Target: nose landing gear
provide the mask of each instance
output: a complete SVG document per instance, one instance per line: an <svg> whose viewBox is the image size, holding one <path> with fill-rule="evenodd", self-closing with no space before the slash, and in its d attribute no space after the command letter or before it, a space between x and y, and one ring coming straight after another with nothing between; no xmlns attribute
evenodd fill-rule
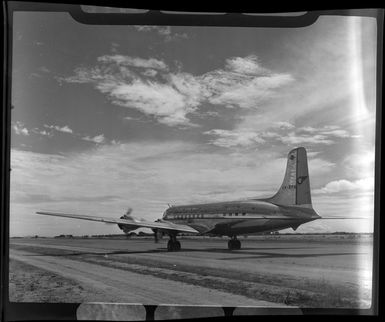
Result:
<svg viewBox="0 0 385 322"><path fill-rule="evenodd" d="M179 241L176 239L176 235L174 235L170 234L170 240L168 241L167 248L168 251L179 251L181 249L181 245Z"/></svg>
<svg viewBox="0 0 385 322"><path fill-rule="evenodd" d="M232 236L230 240L228 242L228 248L231 250L237 250L241 249L241 243L237 238L236 236Z"/></svg>

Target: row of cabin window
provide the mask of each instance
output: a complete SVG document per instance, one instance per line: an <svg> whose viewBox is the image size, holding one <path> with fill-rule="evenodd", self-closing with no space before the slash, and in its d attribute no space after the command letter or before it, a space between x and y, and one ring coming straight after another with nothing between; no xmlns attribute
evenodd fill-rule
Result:
<svg viewBox="0 0 385 322"><path fill-rule="evenodd" d="M203 218L203 214L189 214L187 215L172 215L171 214L172 218L178 219L182 219L199 218ZM234 216L245 216L246 214L247 213L237 214L239 213L234 213ZM227 214L223 214L223 216L233 216L233 214L231 213Z"/></svg>

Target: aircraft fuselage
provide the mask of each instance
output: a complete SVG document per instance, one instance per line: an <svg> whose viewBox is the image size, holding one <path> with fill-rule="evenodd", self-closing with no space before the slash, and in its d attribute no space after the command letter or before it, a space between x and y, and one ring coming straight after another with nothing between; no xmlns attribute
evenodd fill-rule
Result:
<svg viewBox="0 0 385 322"><path fill-rule="evenodd" d="M287 206L279 206L262 199L251 199L250 200L223 202L214 203L173 206L166 210L163 215L162 221L168 221L177 224L184 224L192 227L202 234L223 235L230 236L275 231L288 228L296 229L301 224L320 218L311 207ZM263 215L264 219L260 219L261 215Z"/></svg>

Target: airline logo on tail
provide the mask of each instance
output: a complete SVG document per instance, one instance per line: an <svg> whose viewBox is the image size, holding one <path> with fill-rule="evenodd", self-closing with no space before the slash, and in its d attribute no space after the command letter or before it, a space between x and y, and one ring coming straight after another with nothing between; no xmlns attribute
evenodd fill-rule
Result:
<svg viewBox="0 0 385 322"><path fill-rule="evenodd" d="M298 177L297 182L298 184L302 184L308 177L309 176L300 176L302 177Z"/></svg>

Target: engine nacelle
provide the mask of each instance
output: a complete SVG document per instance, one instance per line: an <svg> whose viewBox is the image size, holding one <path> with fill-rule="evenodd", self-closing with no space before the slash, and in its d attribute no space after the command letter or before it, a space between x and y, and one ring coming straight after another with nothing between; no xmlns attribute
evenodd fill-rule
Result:
<svg viewBox="0 0 385 322"><path fill-rule="evenodd" d="M118 227L126 234L127 234L132 231L138 229L138 227L136 226L131 225L127 224L118 224ZM127 215L124 215L119 218L121 219L128 219L126 220L132 219L131 217Z"/></svg>

